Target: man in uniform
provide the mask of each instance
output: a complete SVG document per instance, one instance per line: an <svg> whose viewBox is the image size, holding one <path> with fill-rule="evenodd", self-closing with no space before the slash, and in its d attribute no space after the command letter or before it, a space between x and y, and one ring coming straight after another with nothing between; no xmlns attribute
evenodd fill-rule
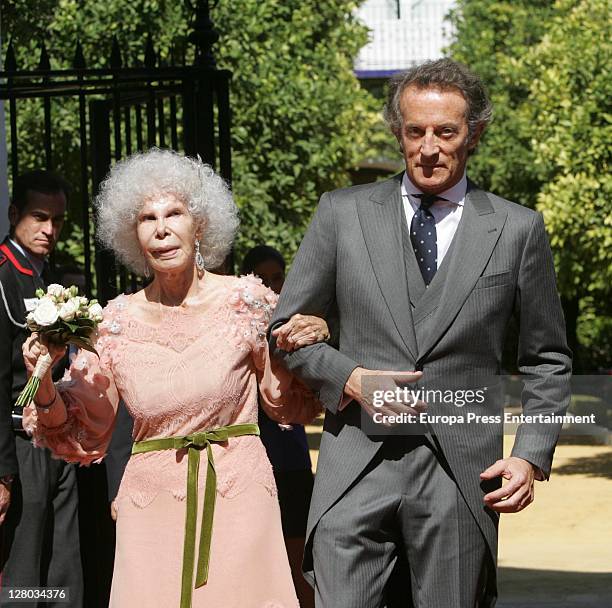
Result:
<svg viewBox="0 0 612 608"><path fill-rule="evenodd" d="M34 447L21 425L21 411L13 405L27 380L21 347L29 334L25 321L26 311L24 300L35 297L36 288L45 288L50 279L47 258L56 245L64 220L66 210L68 187L63 179L48 171L36 170L21 175L15 180L11 204L9 208L10 234L0 245L0 573L0 587L5 595L12 589L31 587L63 587L68 589L69 602L63 601L62 606L82 607L82 578L77 513L78 501L75 466L53 458L48 450ZM56 374L61 377L63 366L60 362L56 368ZM56 602L42 602L49 606Z"/></svg>

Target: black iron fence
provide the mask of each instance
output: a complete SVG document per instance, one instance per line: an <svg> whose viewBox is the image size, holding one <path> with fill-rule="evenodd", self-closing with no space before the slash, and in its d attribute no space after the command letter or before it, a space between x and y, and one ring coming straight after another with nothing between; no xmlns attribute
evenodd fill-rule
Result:
<svg viewBox="0 0 612 608"><path fill-rule="evenodd" d="M107 69L87 68L80 43L76 42L72 69L52 70L49 56L43 43L37 70L20 70L12 44L8 45L3 69L0 73L0 100L5 100L8 128L9 165L12 177L29 167L21 167L21 144L33 135L30 131L20 132L18 116L23 103L40 103L42 137L44 166L49 169L55 168L62 151L54 146L54 117L61 107L69 106L78 116L78 203L79 214L71 219L81 228L83 253L82 262L87 292L96 295L103 303L123 291L134 291L139 285L139 278L118 265L111 252L102 250L95 242L95 220L91 211L91 200L112 164L129 154L155 146L171 148L193 156L198 155L217 170L226 180L231 181L230 113L229 96L230 72L216 68L211 48L217 38L209 18L207 2L199 1L196 8L195 28L189 39L195 44L195 60L192 65L178 65L172 57L169 65L161 65L150 38L145 41L144 65L131 67L124 64L118 40L114 39Z"/></svg>

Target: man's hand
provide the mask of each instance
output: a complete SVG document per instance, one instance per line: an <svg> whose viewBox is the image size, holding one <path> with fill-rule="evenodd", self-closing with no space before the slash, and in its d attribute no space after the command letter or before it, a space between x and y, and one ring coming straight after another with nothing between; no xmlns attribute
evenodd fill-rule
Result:
<svg viewBox="0 0 612 608"><path fill-rule="evenodd" d="M346 396L358 402L367 414L371 417L377 412L385 416L395 416L403 414L417 415L421 412L426 411L427 407L424 402L412 398L408 385L418 381L422 376L422 372L408 371L404 372L398 371L391 371L373 370L357 367L350 375L345 386L344 392ZM401 399L380 399L380 396L389 391L396 393L397 389L401 391L405 386L407 394L400 394ZM388 423L381 423L385 426L393 426ZM378 393L377 397L373 393Z"/></svg>
<svg viewBox="0 0 612 608"><path fill-rule="evenodd" d="M480 479L487 480L501 476L508 481L503 487L484 496L484 501L487 506L498 513L513 513L521 511L534 501L534 486L535 470L531 463L521 458L515 457L508 458L499 460L480 474Z"/></svg>
<svg viewBox="0 0 612 608"><path fill-rule="evenodd" d="M274 330L272 334L276 339L276 343L277 347L287 352L291 352L305 346L328 340L330 336L328 326L325 320L319 317L308 315L295 314L285 323Z"/></svg>
<svg viewBox="0 0 612 608"><path fill-rule="evenodd" d="M9 483L0 482L0 525L4 524L5 517L10 505L11 499L11 484Z"/></svg>
<svg viewBox="0 0 612 608"><path fill-rule="evenodd" d="M116 502L117 501L113 500L110 505L110 513L111 517L115 522L117 519L117 509Z"/></svg>

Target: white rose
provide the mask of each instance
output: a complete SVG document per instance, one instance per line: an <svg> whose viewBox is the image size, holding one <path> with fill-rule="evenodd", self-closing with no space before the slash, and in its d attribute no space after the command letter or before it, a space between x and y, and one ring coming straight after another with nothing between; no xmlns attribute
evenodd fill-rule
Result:
<svg viewBox="0 0 612 608"><path fill-rule="evenodd" d="M74 303L77 309L76 314L76 318L86 317L88 313L88 301L86 297L76 295L71 299Z"/></svg>
<svg viewBox="0 0 612 608"><path fill-rule="evenodd" d="M53 301L48 298L42 298L36 309L33 312L33 319L40 327L45 327L53 325L59 318L58 310Z"/></svg>
<svg viewBox="0 0 612 608"><path fill-rule="evenodd" d="M50 284L47 289L47 294L56 298L62 298L64 293L64 289L62 285L56 284Z"/></svg>
<svg viewBox="0 0 612 608"><path fill-rule="evenodd" d="M74 319L79 308L79 303L77 298L71 298L65 303L63 303L59 311L59 316L65 321L70 321Z"/></svg>
<svg viewBox="0 0 612 608"><path fill-rule="evenodd" d="M101 322L103 319L103 310L100 304L96 302L89 307L89 315L92 320L96 322Z"/></svg>
<svg viewBox="0 0 612 608"><path fill-rule="evenodd" d="M31 331L36 331L37 328L36 323L34 318L34 314L33 312L29 312L26 317L26 323L28 327Z"/></svg>

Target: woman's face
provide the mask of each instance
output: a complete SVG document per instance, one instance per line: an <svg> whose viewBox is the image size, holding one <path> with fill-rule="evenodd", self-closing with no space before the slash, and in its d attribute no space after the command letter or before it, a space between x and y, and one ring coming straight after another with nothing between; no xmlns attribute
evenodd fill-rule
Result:
<svg viewBox="0 0 612 608"><path fill-rule="evenodd" d="M183 270L194 264L194 246L197 230L196 223L187 208L184 202L174 195L165 193L148 199L143 205L139 213L137 221L137 237L147 263L154 273L175 272Z"/></svg>

